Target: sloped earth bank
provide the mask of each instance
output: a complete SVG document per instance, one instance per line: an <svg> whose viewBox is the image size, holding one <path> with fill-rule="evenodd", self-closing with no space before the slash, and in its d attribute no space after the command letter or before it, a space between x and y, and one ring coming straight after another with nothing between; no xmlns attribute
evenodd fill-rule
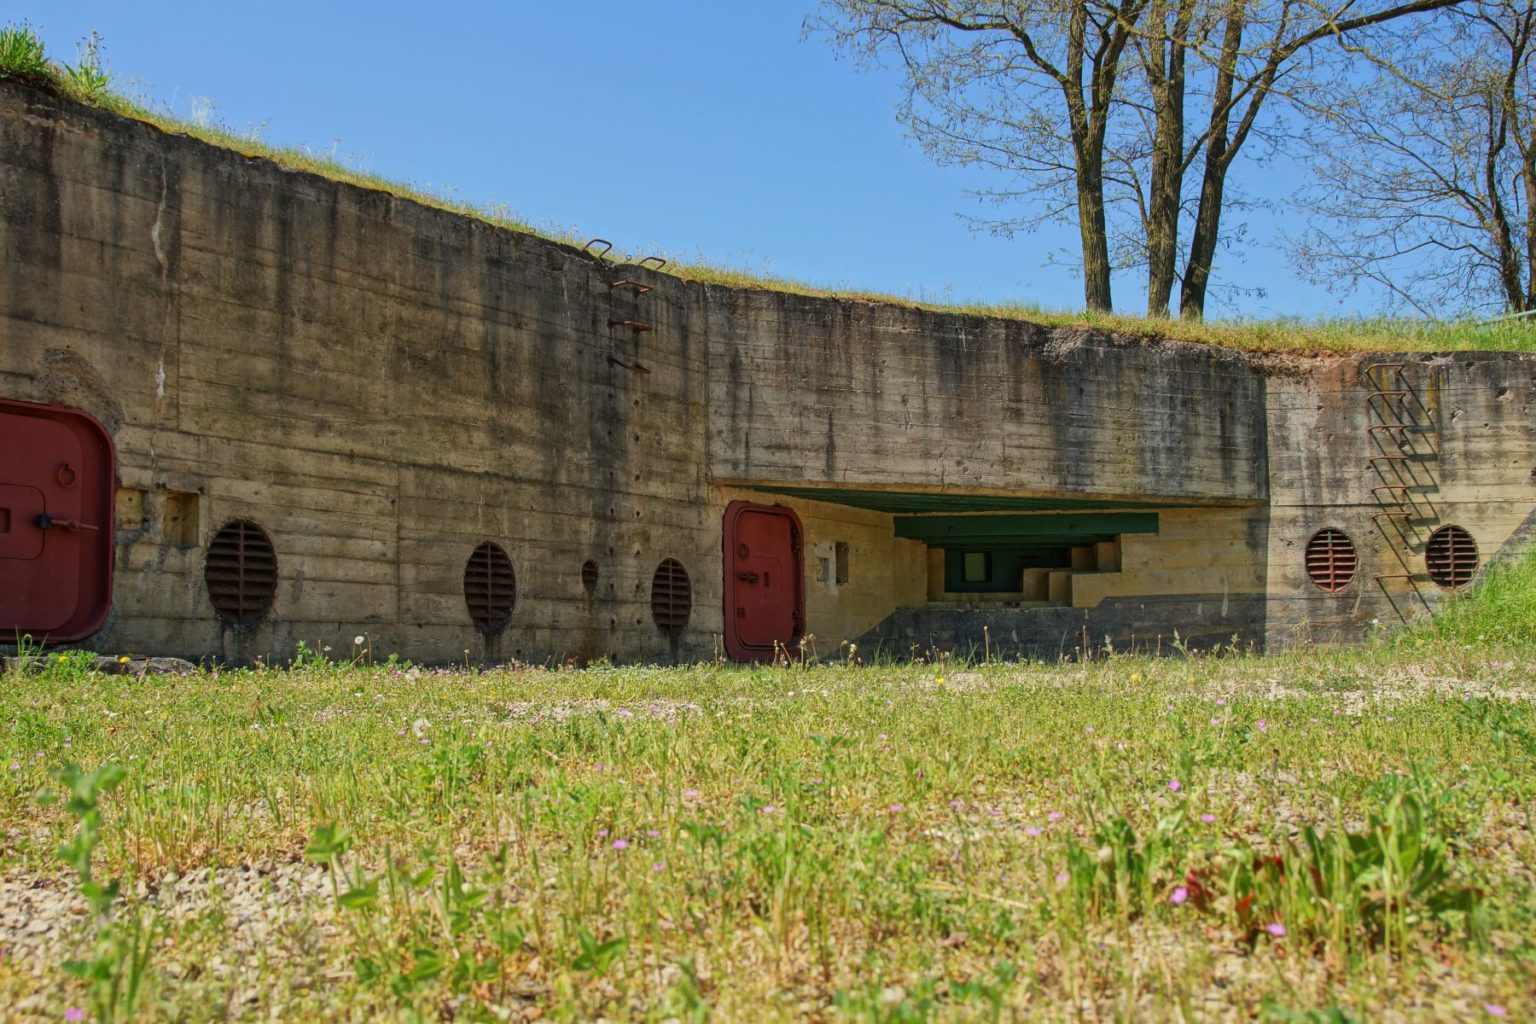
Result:
<svg viewBox="0 0 1536 1024"><path fill-rule="evenodd" d="M90 990L61 966L91 953L99 925L56 849L76 828L67 808L35 802L65 763L122 765L126 779L105 795L96 877L123 877L115 928L138 918L154 929L137 1016L173 1020L560 1019L1223 1019L1338 1009L1361 1020L1528 1019L1536 1010L1536 855L1530 799L1536 780L1536 653L1412 640L1358 652L1306 652L1275 659L1115 660L1084 665L528 670L473 673L319 664L288 671L109 677L69 658L5 677L0 702L0 1018L49 1021L92 1007ZM1328 856L1330 839L1354 834L1353 859Z"/></svg>

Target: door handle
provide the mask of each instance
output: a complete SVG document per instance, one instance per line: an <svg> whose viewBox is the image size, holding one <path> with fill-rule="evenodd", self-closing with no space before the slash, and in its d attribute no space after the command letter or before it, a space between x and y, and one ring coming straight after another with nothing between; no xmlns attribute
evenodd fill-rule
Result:
<svg viewBox="0 0 1536 1024"><path fill-rule="evenodd" d="M36 524L41 529L60 529L71 532L82 530L98 531L99 526L83 523L76 519L55 517L46 513L42 513L37 516Z"/></svg>
<svg viewBox="0 0 1536 1024"><path fill-rule="evenodd" d="M737 573L737 578L748 583L757 583L759 579L758 573L742 572Z"/></svg>

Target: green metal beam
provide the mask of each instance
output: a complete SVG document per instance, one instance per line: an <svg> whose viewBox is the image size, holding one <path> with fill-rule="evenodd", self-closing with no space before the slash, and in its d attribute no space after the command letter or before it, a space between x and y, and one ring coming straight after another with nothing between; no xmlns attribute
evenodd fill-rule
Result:
<svg viewBox="0 0 1536 1024"><path fill-rule="evenodd" d="M962 545L979 547L994 546L1035 546L1051 544L1085 544L1106 540L1116 535L1154 533L1158 531L1157 513L1096 513L1092 514L1006 515L953 515L897 516L894 521L896 537L919 540L936 547Z"/></svg>

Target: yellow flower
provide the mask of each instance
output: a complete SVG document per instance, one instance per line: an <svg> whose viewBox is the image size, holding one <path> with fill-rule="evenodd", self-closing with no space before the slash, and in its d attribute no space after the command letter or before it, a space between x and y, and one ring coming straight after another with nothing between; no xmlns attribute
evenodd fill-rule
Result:
<svg viewBox="0 0 1536 1024"><path fill-rule="evenodd" d="M937 675L935 678L936 685L942 688L945 684L945 679L943 675Z"/></svg>
<svg viewBox="0 0 1536 1024"><path fill-rule="evenodd" d="M1130 682L1135 683L1141 682L1143 677L1140 672L1133 672L1130 677Z"/></svg>
<svg viewBox="0 0 1536 1024"><path fill-rule="evenodd" d="M121 664L127 664L130 662L131 658L127 655L119 656L118 662Z"/></svg>

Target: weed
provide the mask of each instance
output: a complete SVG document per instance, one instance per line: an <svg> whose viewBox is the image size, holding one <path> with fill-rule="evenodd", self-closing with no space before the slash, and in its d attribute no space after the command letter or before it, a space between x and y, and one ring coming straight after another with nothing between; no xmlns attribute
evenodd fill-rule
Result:
<svg viewBox="0 0 1536 1024"><path fill-rule="evenodd" d="M86 899L95 935L90 957L64 963L65 972L86 983L97 1019L103 1022L132 1018L146 975L157 926L155 918L140 912L133 913L126 924L114 917L114 907L121 890L120 877L104 884L95 877L93 859L102 834L101 800L124 780L125 773L110 762L87 774L77 764L69 763L54 774L68 794L63 809L77 821L73 838L59 847L58 856L75 873L80 894ZM56 802L55 795L45 791L36 798L45 805Z"/></svg>

